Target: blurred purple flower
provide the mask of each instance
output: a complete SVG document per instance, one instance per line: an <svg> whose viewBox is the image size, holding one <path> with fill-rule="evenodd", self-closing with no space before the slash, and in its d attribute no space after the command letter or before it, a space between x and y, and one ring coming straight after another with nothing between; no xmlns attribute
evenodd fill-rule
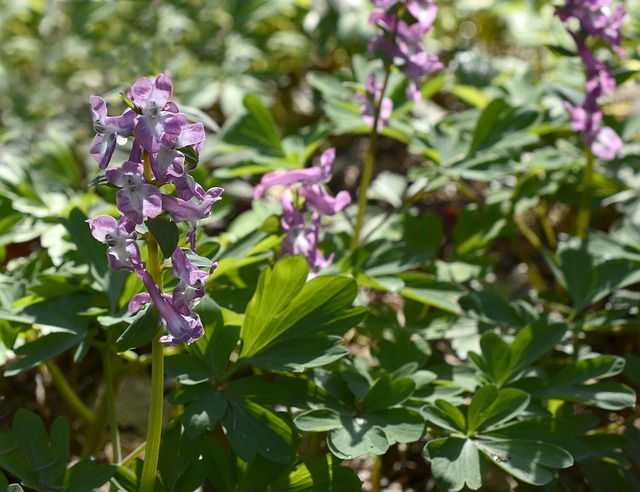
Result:
<svg viewBox="0 0 640 492"><path fill-rule="evenodd" d="M393 109L393 103L391 99L387 97L382 97L382 85L377 82L375 74L371 73L367 80L367 95L357 93L356 97L360 102L360 111L363 116L363 120L366 125L373 127L375 119L375 104L380 100L380 109L376 126L376 131L380 132L385 127L389 125L391 116Z"/></svg>
<svg viewBox="0 0 640 492"><path fill-rule="evenodd" d="M618 5L615 9L611 9L611 0L567 0L565 6L557 9L558 17L567 24L572 19L578 19L580 26L580 33L568 28L582 60L585 72L585 98L580 107L565 103L565 107L570 114L573 131L584 133L584 142L598 158L605 160L613 160L623 146L623 142L613 129L601 126L602 112L598 102L599 97L614 94L616 87L616 82L609 68L604 61L597 59L586 43L586 37L590 36L601 39L612 47L621 56L625 52L620 48L621 36L620 30L625 13L623 5Z"/></svg>
<svg viewBox="0 0 640 492"><path fill-rule="evenodd" d="M626 14L624 4L618 4L615 8L611 8L612 0L567 0L565 6L557 9L558 16L563 22L567 22L573 18L578 20L581 28L585 34L601 39L615 50L619 56L624 56L624 51L621 47L621 28Z"/></svg>
<svg viewBox="0 0 640 492"><path fill-rule="evenodd" d="M316 166L309 168L286 171L276 171L264 174L261 179L260 183L254 188L254 198L260 198L264 193L267 188L278 186L290 186L296 184L313 184L326 182L330 179L335 158L335 148L330 148L321 155L320 166Z"/></svg>
<svg viewBox="0 0 640 492"><path fill-rule="evenodd" d="M98 163L100 169L105 169L108 165L114 152L118 138L125 139L130 136L133 130L136 114L132 110L128 110L121 115L113 117L107 116L107 109L105 101L101 97L95 96L90 96L90 110L96 135L91 145L90 153Z"/></svg>
<svg viewBox="0 0 640 492"><path fill-rule="evenodd" d="M393 2L373 1L379 8L373 11L369 18L369 23L377 26L380 30L379 34L373 37L369 44L369 51L384 51L392 62L398 65L408 78L407 96L412 100L419 101L421 97L420 88L421 79L427 75L443 69L443 65L437 56L428 54L424 51L423 38L432 27L437 15L437 5L435 1L425 0L407 0ZM400 18L401 13L398 9L398 5L404 5L416 21L410 24Z"/></svg>
<svg viewBox="0 0 640 492"><path fill-rule="evenodd" d="M267 188L275 186L284 186L288 188L279 193L283 211L281 224L286 236L282 243L282 254L301 254L306 258L313 275L333 261L334 254L325 259L318 247L322 215L333 215L348 205L352 201L347 191L341 191L335 198L329 195L322 184L330 179L335 159L335 148L331 148L322 153L320 160L320 166L299 170L268 173L263 176L261 181L254 191L254 197L261 197ZM305 208L312 212L310 226L306 225L305 215L294 202L294 194L305 198Z"/></svg>
<svg viewBox="0 0 640 492"><path fill-rule="evenodd" d="M91 233L95 239L108 245L107 253L111 269L116 270L125 270L132 271L144 268L144 264L141 260L138 246L136 242L137 236L135 229L135 224L123 218L119 223L115 218L110 216L100 216L94 220L90 219L86 221L90 227Z"/></svg>

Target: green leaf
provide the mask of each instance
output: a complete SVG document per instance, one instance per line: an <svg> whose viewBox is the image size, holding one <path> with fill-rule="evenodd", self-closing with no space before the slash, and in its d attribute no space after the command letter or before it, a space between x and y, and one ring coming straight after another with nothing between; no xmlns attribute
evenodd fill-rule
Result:
<svg viewBox="0 0 640 492"><path fill-rule="evenodd" d="M278 157L284 157L284 153L281 141L276 128L276 124L271 114L258 97L254 95L248 95L244 98L243 103L248 112L231 122L228 128L224 129L222 137L223 141L229 144L255 149L260 154Z"/></svg>
<svg viewBox="0 0 640 492"><path fill-rule="evenodd" d="M323 432L340 428L342 424L339 413L329 409L318 409L305 412L297 416L294 420L295 425L302 431Z"/></svg>
<svg viewBox="0 0 640 492"><path fill-rule="evenodd" d="M511 345L511 357L512 363L511 372L512 376L527 370L531 364L548 352L562 340L568 329L566 325L558 323L550 323L545 320L541 320L530 325L518 331Z"/></svg>
<svg viewBox="0 0 640 492"><path fill-rule="evenodd" d="M252 460L258 452L264 457L274 462L284 464L291 464L295 461L296 455L297 436L288 422L278 414L249 400L239 401L229 399L229 406L221 422L226 435L235 453L247 462Z"/></svg>
<svg viewBox="0 0 640 492"><path fill-rule="evenodd" d="M88 490L96 490L108 482L114 474L116 468L114 465L106 464L95 465L91 459L85 459L73 465L67 472L65 478L65 492L84 492Z"/></svg>
<svg viewBox="0 0 640 492"><path fill-rule="evenodd" d="M481 460L478 450L470 440L456 438L431 440L425 447L423 453L425 459L431 462L433 476L438 486L445 490L454 492L462 489L465 485L474 491L482 486L482 477L486 470L486 464Z"/></svg>
<svg viewBox="0 0 640 492"><path fill-rule="evenodd" d="M349 308L357 293L357 285L354 280L344 277L317 277L306 283L308 266L304 257L284 257L271 269L264 270L261 274L256 291L247 308L241 331L243 345L240 355L240 361L273 370L299 370L329 363L347 354L344 348L338 346L342 341L341 335L364 318L366 311L361 308ZM299 353L291 353L292 346Z"/></svg>
<svg viewBox="0 0 640 492"><path fill-rule="evenodd" d="M198 441L191 440L182 430L180 425L176 422L169 425L163 432L163 439L159 454L158 467L165 492L191 492L198 489L202 484L206 475L206 466L202 458L202 451Z"/></svg>
<svg viewBox="0 0 640 492"><path fill-rule="evenodd" d="M533 396L540 398L558 398L573 401L579 401L594 405L604 409L617 410L634 406L636 396L634 391L630 388L621 384L598 383L594 384L582 384L589 380L609 377L622 373L626 362L622 357L610 356L599 356L577 361L561 371L542 388L533 392Z"/></svg>
<svg viewBox="0 0 640 492"><path fill-rule="evenodd" d="M204 463L208 478L211 483L215 484L217 492L237 492L236 485L236 481L237 465L235 456L233 457L221 442L211 436L206 436L202 443L202 459Z"/></svg>
<svg viewBox="0 0 640 492"><path fill-rule="evenodd" d="M202 362L208 369L208 377L216 379L229 364L229 358L237 346L240 335L240 326L225 325L224 320L219 308L210 296L206 295L194 310L200 317L204 327L204 335L194 343L188 346L189 357L196 358Z"/></svg>
<svg viewBox="0 0 640 492"><path fill-rule="evenodd" d="M342 426L331 431L327 437L327 444L330 451L335 455L342 459L352 459L368 453L372 453L378 455L384 454L388 449L390 444L383 430L379 427L372 424L362 417L351 418L350 416L341 416Z"/></svg>
<svg viewBox="0 0 640 492"><path fill-rule="evenodd" d="M506 380L510 374L511 356L511 351L509 345L498 335L492 332L488 332L481 337L480 344L484 361L483 370L489 377L491 381L497 385Z"/></svg>
<svg viewBox="0 0 640 492"><path fill-rule="evenodd" d="M473 137L469 151L469 155L481 150L486 149L496 144L504 142L508 144L510 136L512 138L514 133L520 132L529 127L538 119L539 114L534 110L524 107L518 107L514 108L502 99L495 99L483 110L477 122L476 127L473 133Z"/></svg>
<svg viewBox="0 0 640 492"><path fill-rule="evenodd" d="M308 264L302 256L288 256L283 258L272 268L265 269L260 275L256 291L247 308L241 330L241 336L243 343L241 354L242 358L249 358L267 345L289 328L291 324L285 324L288 320L282 315L291 304L294 298L299 295L306 282L308 271Z"/></svg>
<svg viewBox="0 0 640 492"><path fill-rule="evenodd" d="M468 433L470 435L484 429L486 430L499 425L515 417L524 411L529 404L530 398L526 392L515 389L507 389L499 390L494 386L489 385L483 387L476 392L469 406L468 413Z"/></svg>
<svg viewBox="0 0 640 492"><path fill-rule="evenodd" d="M374 385L369 391L363 400L363 404L366 412L373 412L393 407L400 404L410 397L415 389L415 384L413 380L408 378L399 378L394 380L389 376L384 376L378 379Z"/></svg>
<svg viewBox="0 0 640 492"><path fill-rule="evenodd" d="M522 440L483 440L473 441L476 446L490 459L497 465L518 479L536 485L544 485L552 481L555 475L555 469L567 468L573 465L573 458L568 452L557 446L543 442Z"/></svg>
<svg viewBox="0 0 640 492"><path fill-rule="evenodd" d="M131 349L141 347L151 342L160 328L160 315L156 307L152 304L140 315L136 317L132 323L125 330L121 336L116 341L116 350L119 352L124 352Z"/></svg>
<svg viewBox="0 0 640 492"><path fill-rule="evenodd" d="M417 441L423 436L425 429L426 423L423 417L416 411L406 408L390 408L387 409L365 414L366 420L370 423L381 428L384 432L388 442L391 444L400 443L409 443Z"/></svg>
<svg viewBox="0 0 640 492"><path fill-rule="evenodd" d="M170 258L174 252L178 244L179 238L178 228L175 222L162 217L158 217L151 219L147 219L145 223L150 231L156 239L165 258Z"/></svg>
<svg viewBox="0 0 640 492"><path fill-rule="evenodd" d="M435 405L429 404L421 408L420 412L429 422L439 427L455 432L459 432L466 433L467 425L465 416L458 408L445 400L437 399Z"/></svg>
<svg viewBox="0 0 640 492"><path fill-rule="evenodd" d="M52 359L77 344L81 342L84 336L83 334L75 334L63 332L55 332L36 339L21 346L15 349L15 353L22 358L5 371L4 375L8 377L14 376L30 369L40 364Z"/></svg>
<svg viewBox="0 0 640 492"><path fill-rule="evenodd" d="M403 280L406 286L398 292L405 298L438 308L451 313L460 314L461 310L457 300L464 291L461 287L451 283L439 282L433 276L414 273L402 273L397 275L399 279Z"/></svg>
<svg viewBox="0 0 640 492"><path fill-rule="evenodd" d="M192 402L186 407L181 417L186 433L192 440L205 432L213 430L218 422L224 415L227 409L227 399L222 391L212 391L209 395Z"/></svg>
<svg viewBox="0 0 640 492"><path fill-rule="evenodd" d="M21 408L16 413L13 419L13 434L21 448L25 459L29 466L36 474L38 486L34 487L22 478L25 486L39 489L46 484L47 488L52 489L63 485L67 464L69 460L69 442L70 432L68 423L60 416L54 422L51 429L51 444L42 421L35 413Z"/></svg>
<svg viewBox="0 0 640 492"><path fill-rule="evenodd" d="M362 488L362 483L352 468L339 466L339 461L329 454L314 459L297 465L294 469L281 475L266 488L266 492L359 492Z"/></svg>

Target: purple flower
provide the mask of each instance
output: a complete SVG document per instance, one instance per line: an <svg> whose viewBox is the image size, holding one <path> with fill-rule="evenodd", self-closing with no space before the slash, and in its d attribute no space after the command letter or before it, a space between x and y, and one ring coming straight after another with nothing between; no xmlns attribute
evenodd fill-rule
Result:
<svg viewBox="0 0 640 492"><path fill-rule="evenodd" d="M254 189L254 198L260 198L264 193L266 189L275 186L290 186L294 184L313 184L326 182L330 179L335 158L335 148L330 148L321 155L321 164L310 168L287 171L276 171L264 174L260 182Z"/></svg>
<svg viewBox="0 0 640 492"><path fill-rule="evenodd" d="M615 50L619 56L624 56L624 51L620 46L622 38L621 33L621 28L626 14L625 9L623 4L618 4L615 8L611 8L611 0L567 0L565 6L557 9L558 16L564 23L573 18L578 20L581 28L585 34L601 39Z"/></svg>
<svg viewBox="0 0 640 492"><path fill-rule="evenodd" d="M116 195L118 209L127 219L136 224L141 224L144 220L145 216L153 218L159 215L162 211L162 203L160 191L154 186L144 182L143 169L143 164L134 162L126 161L121 168L114 168L107 171L106 176L111 183L122 188Z"/></svg>
<svg viewBox="0 0 640 492"><path fill-rule="evenodd" d="M203 219L209 216L213 203L219 201L224 190L218 187L214 187L206 191L203 199L198 202L191 200L185 200L170 195L162 194L162 208L171 215L175 221L193 221Z"/></svg>
<svg viewBox="0 0 640 492"><path fill-rule="evenodd" d="M400 2L373 2L377 5L385 7L376 10L369 16L369 23L376 25L381 32L370 40L369 51L384 51L393 63L397 64L409 79L409 84L407 88L407 95L411 100L419 101L421 97L419 86L421 78L442 69L443 65L437 56L427 54L424 50L422 40L426 33L431 29L437 14L437 6L434 1L424 0L407 0ZM403 3L415 19L415 23L410 24L399 18L400 12L388 8L399 3Z"/></svg>
<svg viewBox="0 0 640 492"><path fill-rule="evenodd" d="M176 115L177 111L175 104L169 102L172 90L172 85L170 81L165 75L161 74L153 82L149 79L144 77L135 82L128 92L128 97L141 109L141 114L136 119L136 124L134 128L134 135L139 144L148 152L152 154L158 153L162 143L170 147L181 131L181 119Z"/></svg>
<svg viewBox="0 0 640 492"><path fill-rule="evenodd" d="M298 194L306 198L306 203L309 209L320 213L324 215L334 215L351 203L351 197L347 191L341 191L334 197L328 194L323 186L316 184L299 187Z"/></svg>
<svg viewBox="0 0 640 492"><path fill-rule="evenodd" d="M322 184L330 179L335 159L335 148L330 148L323 153L320 158L320 166L315 166L307 169L283 172L276 172L265 174L254 192L256 198L262 196L266 188L273 186L284 186L288 188L279 195L283 210L281 221L282 228L287 233L282 243L282 254L301 254L306 258L313 275L333 261L334 254L325 259L318 247L322 214L333 215L348 205L351 201L351 197L346 191L342 191L335 197L331 197L326 191ZM295 189L296 194L305 198L305 207L311 211L311 225L307 226L304 213L294 203L294 192L289 188L293 185L298 185Z"/></svg>
<svg viewBox="0 0 640 492"><path fill-rule="evenodd" d="M192 263L180 247L176 247L175 251L172 255L172 274L180 280L178 286L174 289L172 297L172 302L175 308L183 315L188 315L190 311L199 301L204 296L206 284L210 275L217 267L217 263L213 263L211 269L207 272L201 270Z"/></svg>
<svg viewBox="0 0 640 492"><path fill-rule="evenodd" d="M602 112L598 103L598 97L614 94L616 87L616 82L607 65L601 60L597 59L586 43L585 34L602 39L621 55L620 43L621 39L620 29L624 15L624 8L621 4L614 10L610 10L611 0L567 0L564 7L556 10L563 23L573 18L579 21L582 32L580 34L569 29L569 33L575 42L582 60L586 77L585 88L586 92L584 102L577 107L564 103L570 115L574 131L583 133L585 144L590 147L594 155L604 160L613 160L623 145L622 141L612 128L601 126Z"/></svg>
<svg viewBox="0 0 640 492"><path fill-rule="evenodd" d="M376 131L380 132L385 127L389 125L391 116L393 109L393 103L391 99L387 97L382 97L382 85L377 82L375 74L370 74L367 80L367 92L366 96L358 93L356 97L361 103L360 108L365 124L373 128L375 117L375 104L380 100L380 108L376 127Z"/></svg>
<svg viewBox="0 0 640 492"><path fill-rule="evenodd" d="M295 208L291 193L288 191L282 194L281 200L283 208L283 215L281 221L283 228L287 233L282 243L282 254L301 255L305 257L314 275L321 269L331 264L334 257L333 253L326 260L318 247L319 236L321 224L321 219L320 214L313 212L310 227L306 227L305 219L303 214Z"/></svg>
<svg viewBox="0 0 640 492"><path fill-rule="evenodd" d="M188 124L186 115L179 113L176 116L180 122L181 128L179 135L170 142L170 145L162 144L157 154L151 163L154 174L160 184L172 182L177 178L183 176L185 171L184 166L185 156L179 149L189 146L194 146L194 151L199 152L203 144L205 136L204 127L202 123Z"/></svg>
<svg viewBox="0 0 640 492"><path fill-rule="evenodd" d="M100 216L94 220L90 219L86 221L89 224L93 237L97 240L108 245L107 253L111 269L116 270L125 270L132 271L144 268L144 264L141 260L138 246L136 242L137 236L135 229L135 224L126 220L116 221L116 219L110 216Z"/></svg>
<svg viewBox="0 0 640 492"><path fill-rule="evenodd" d="M181 314L172 303L170 297L163 294L147 270L141 270L136 272L138 276L143 282L148 292L150 298L153 302L158 310L167 328L168 334L160 338L160 341L172 345L178 345L184 343L190 344L200 338L204 333L202 323L197 313L190 312L186 315ZM142 299L138 299L130 307L138 307Z"/></svg>
<svg viewBox="0 0 640 492"><path fill-rule="evenodd" d="M187 233L187 242L194 253L196 250L196 243L197 221L205 218L209 216L213 203L222 199L221 194L225 191L217 186L206 191L201 199L197 202L190 199L184 199L162 194L162 208L172 216L176 222L183 221L190 221L191 225Z"/></svg>
<svg viewBox="0 0 640 492"><path fill-rule="evenodd" d="M619 135L614 130L609 127L600 127L596 133L591 144L591 149L595 156L607 161L615 159L615 158L623 146L623 142Z"/></svg>
<svg viewBox="0 0 640 492"><path fill-rule="evenodd" d="M131 135L133 128L136 115L132 110L128 110L120 116L111 117L107 116L107 110L105 101L101 97L95 96L90 96L90 110L96 135L93 141L90 149L90 153L98 163L100 169L105 169L108 165L114 152L119 137L123 139Z"/></svg>

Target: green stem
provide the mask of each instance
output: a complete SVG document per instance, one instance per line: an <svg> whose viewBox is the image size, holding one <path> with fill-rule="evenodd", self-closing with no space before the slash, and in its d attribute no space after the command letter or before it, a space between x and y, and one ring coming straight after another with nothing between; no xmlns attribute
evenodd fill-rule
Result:
<svg viewBox="0 0 640 492"><path fill-rule="evenodd" d="M164 366L163 345L159 340L160 334L157 335L152 342L152 367L151 390L151 400L147 433L147 440L145 450L145 456L141 481L140 492L153 492L155 484L162 428L164 389Z"/></svg>
<svg viewBox="0 0 640 492"><path fill-rule="evenodd" d="M113 462L118 464L121 460L121 444L116 409L113 370L111 348L113 341L113 335L111 330L107 330L107 343L102 352L105 383L105 395L108 413L109 424L113 456Z"/></svg>
<svg viewBox="0 0 640 492"><path fill-rule="evenodd" d="M62 372L53 360L46 361L46 366L52 378L52 380L62 397L69 406L91 427L94 422L94 415L90 409L84 404L66 379Z"/></svg>
<svg viewBox="0 0 640 492"><path fill-rule="evenodd" d="M151 383L151 397L144 462L142 471L140 492L154 492L162 429L163 406L164 396L164 360L163 345L159 340L162 334L160 330L152 342ZM161 291L163 287L162 274L159 255L159 249L156 239L150 231L147 236L148 268L150 274ZM152 182L152 175L149 156L145 152L144 159L144 172L148 183Z"/></svg>
<svg viewBox="0 0 640 492"><path fill-rule="evenodd" d="M585 148L586 162L583 178L583 189L578 211L577 216L577 222L576 233L578 237L585 238L586 236L586 231L590 224L591 212L591 203L593 191L594 167L594 156L590 148Z"/></svg>
<svg viewBox="0 0 640 492"><path fill-rule="evenodd" d="M351 251L355 251L358 246L367 204L367 192L371 183L375 162L375 158L379 136L377 129L380 113L382 103L390 75L390 69L387 69L381 91L379 100L375 102L375 106L374 119L370 135L369 145L365 159L360 183L358 199L358 208L354 230L350 246Z"/></svg>

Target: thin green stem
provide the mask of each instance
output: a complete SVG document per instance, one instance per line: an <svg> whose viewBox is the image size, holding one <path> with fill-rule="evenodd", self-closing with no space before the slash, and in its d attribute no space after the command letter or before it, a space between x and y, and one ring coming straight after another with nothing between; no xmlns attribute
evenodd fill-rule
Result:
<svg viewBox="0 0 640 492"><path fill-rule="evenodd" d="M585 238L587 228L589 227L591 215L591 204L593 192L594 166L594 155L590 148L585 148L586 162L583 177L583 187L581 199L577 215L576 234L578 237Z"/></svg>
<svg viewBox="0 0 640 492"><path fill-rule="evenodd" d="M105 386L105 395L107 408L113 456L113 463L120 463L122 454L121 449L121 444L117 416L115 397L113 368L111 348L113 341L113 335L111 330L107 330L107 343L102 351Z"/></svg>
<svg viewBox="0 0 640 492"><path fill-rule="evenodd" d="M163 344L159 341L160 333L152 342L152 368L151 391L151 400L147 433L147 439L145 451L145 456L141 481L140 492L153 492L157 470L162 428L164 390L164 363Z"/></svg>
<svg viewBox="0 0 640 492"><path fill-rule="evenodd" d="M152 341L151 383L151 397L145 454L140 488L140 492L153 492L156 478L162 427L164 392L164 358L163 345L160 341L161 332L160 331ZM150 231L147 235L148 269L150 274L161 291L163 286L158 244L156 239ZM152 182L152 175L149 157L145 152L144 161L144 171L147 182Z"/></svg>
<svg viewBox="0 0 640 492"><path fill-rule="evenodd" d="M71 386L57 365L53 360L46 361L46 366L57 389L66 403L91 427L94 422L94 415L90 409L83 403L75 391Z"/></svg>
<svg viewBox="0 0 640 492"><path fill-rule="evenodd" d="M371 130L369 144L363 167L359 190L358 201L358 207L355 226L350 246L351 251L355 251L358 247L367 204L367 194L373 175L376 154L379 135L377 129L382 103L390 75L389 67L386 72L379 99L375 103L374 119Z"/></svg>

